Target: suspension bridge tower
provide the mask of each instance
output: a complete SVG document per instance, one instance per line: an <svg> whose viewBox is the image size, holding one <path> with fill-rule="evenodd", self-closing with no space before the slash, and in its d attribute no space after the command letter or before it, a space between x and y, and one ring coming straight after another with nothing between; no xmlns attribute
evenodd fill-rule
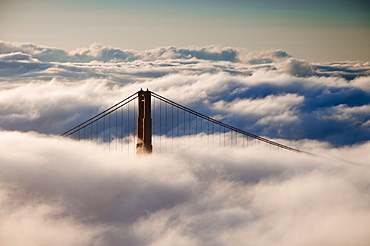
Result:
<svg viewBox="0 0 370 246"><path fill-rule="evenodd" d="M148 89L147 91L140 90L138 93L138 109L137 132L137 138L136 153L152 153L152 130L151 107L151 93Z"/></svg>

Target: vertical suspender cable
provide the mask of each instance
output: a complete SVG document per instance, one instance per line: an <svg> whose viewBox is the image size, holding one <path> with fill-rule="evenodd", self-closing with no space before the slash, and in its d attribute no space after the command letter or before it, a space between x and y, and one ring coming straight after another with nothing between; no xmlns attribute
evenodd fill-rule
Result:
<svg viewBox="0 0 370 246"><path fill-rule="evenodd" d="M99 139L99 120L95 122L97 123L96 127L96 137L98 141Z"/></svg>
<svg viewBox="0 0 370 246"><path fill-rule="evenodd" d="M210 134L209 129L210 131L209 125L209 121L207 121L208 125L207 136L208 134L208 145L209 143Z"/></svg>
<svg viewBox="0 0 370 246"><path fill-rule="evenodd" d="M216 125L212 123L212 143L214 146L214 133L215 135L214 129L214 125Z"/></svg>
<svg viewBox="0 0 370 246"><path fill-rule="evenodd" d="M202 135L203 132L202 127L202 123L203 121L201 117L200 120L200 137L201 135L200 143L202 146L202 137L203 133Z"/></svg>
<svg viewBox="0 0 370 246"><path fill-rule="evenodd" d="M198 116L196 116L196 130L195 135L196 147L198 143L197 139L197 135L198 121Z"/></svg>
<svg viewBox="0 0 370 246"><path fill-rule="evenodd" d="M180 110L178 108L176 112L177 112L177 137L176 135L177 139L177 142L176 140L177 146L177 150L178 148L178 146L179 142L178 144L179 140L178 141L179 137L179 126L180 128L179 119L179 114Z"/></svg>
<svg viewBox="0 0 370 246"><path fill-rule="evenodd" d="M134 105L134 120L133 118L134 126L134 136L133 145L134 155L136 155L135 146L137 145L136 140L136 135L137 133L135 127L137 124L136 120L137 121L138 114L137 116L136 106L137 102L135 102ZM139 98L136 100L140 100Z"/></svg>
<svg viewBox="0 0 370 246"><path fill-rule="evenodd" d="M130 146L129 148L130 144L130 106L128 103L127 118L127 146L128 156L130 153Z"/></svg>
<svg viewBox="0 0 370 246"><path fill-rule="evenodd" d="M106 133L105 128L105 117L102 118L103 122L103 130L102 128L103 134L102 133L103 136L103 148L105 148L105 137Z"/></svg>
<svg viewBox="0 0 370 246"><path fill-rule="evenodd" d="M231 130L230 132L230 147L232 147L233 136L233 132Z"/></svg>
<svg viewBox="0 0 370 246"><path fill-rule="evenodd" d="M155 103L156 99L152 97L151 98L153 106L153 134L155 137L156 133L156 110ZM153 148L155 148L155 142L153 145Z"/></svg>
<svg viewBox="0 0 370 246"><path fill-rule="evenodd" d="M162 149L161 147L161 143L162 129L162 102L160 99L160 118L159 116L160 122L160 135L159 133L160 137L160 154Z"/></svg>
<svg viewBox="0 0 370 246"><path fill-rule="evenodd" d="M191 131L190 133L191 127L191 118L190 120L191 115L192 114L188 113L188 131L189 139L188 137L189 141L188 141L190 145L190 139Z"/></svg>
<svg viewBox="0 0 370 246"><path fill-rule="evenodd" d="M165 137L168 138L168 128L167 113L167 103L165 103Z"/></svg>
<svg viewBox="0 0 370 246"><path fill-rule="evenodd" d="M106 141L107 139L108 153L110 150L110 143L109 145L110 140L109 142L110 136L110 120L109 116L111 115L108 115L106 116L107 120L107 127L106 125L107 129L107 133L106 131L107 136Z"/></svg>
<svg viewBox="0 0 370 246"><path fill-rule="evenodd" d="M122 106L120 111L121 113L121 125L120 123L121 131L121 136L120 140L121 148L120 147L121 151L121 155L123 155L123 148L124 132L124 111Z"/></svg>
<svg viewBox="0 0 370 246"><path fill-rule="evenodd" d="M221 146L221 143L222 131L221 125L219 125L219 146Z"/></svg>
<svg viewBox="0 0 370 246"><path fill-rule="evenodd" d="M172 131L172 135L171 133L172 137L171 135L172 141L172 153L173 151L173 145L174 131L173 126L174 126L173 122L174 124L173 110L173 105L172 105L171 109L172 113L171 111L172 125L171 127Z"/></svg>
<svg viewBox="0 0 370 246"><path fill-rule="evenodd" d="M116 121L116 125L115 123L116 127L115 129L116 131L116 135L115 133L116 137L115 135L116 149L116 153L118 148L118 142L117 144L118 138L118 121L117 110L119 109L116 109L115 111Z"/></svg>

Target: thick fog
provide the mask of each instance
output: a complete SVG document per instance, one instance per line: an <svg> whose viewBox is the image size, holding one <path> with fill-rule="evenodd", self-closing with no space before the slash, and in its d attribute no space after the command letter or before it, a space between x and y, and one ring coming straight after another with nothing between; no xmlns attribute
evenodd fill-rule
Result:
<svg viewBox="0 0 370 246"><path fill-rule="evenodd" d="M22 43L0 42L0 245L367 245L370 240L370 162L370 63L349 62L318 64L292 57L283 50L253 52L239 48L214 46L200 47L164 47L145 51L123 50L97 44L70 52L61 49ZM190 108L244 130L297 148L311 154L270 149L257 144L234 148L212 145L182 146L174 151L141 156L127 155L123 152L105 151L101 144L58 137L63 132L141 89L146 88Z"/></svg>

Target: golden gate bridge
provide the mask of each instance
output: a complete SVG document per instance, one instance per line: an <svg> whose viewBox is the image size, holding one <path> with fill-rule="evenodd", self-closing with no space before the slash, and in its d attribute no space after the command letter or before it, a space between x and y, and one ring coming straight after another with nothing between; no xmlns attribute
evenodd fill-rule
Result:
<svg viewBox="0 0 370 246"><path fill-rule="evenodd" d="M180 146L189 145L193 147L208 144L227 147L246 147L252 144L257 144L261 143L273 148L301 153L304 152L294 148L245 131L207 116L175 102L147 89L146 92L142 89L128 97L60 135L63 137L70 137L77 140L90 141L98 143L108 147L109 149L114 145L117 151L120 145L122 151L127 151L127 153L145 153L173 151ZM123 149L125 145L126 150Z"/></svg>

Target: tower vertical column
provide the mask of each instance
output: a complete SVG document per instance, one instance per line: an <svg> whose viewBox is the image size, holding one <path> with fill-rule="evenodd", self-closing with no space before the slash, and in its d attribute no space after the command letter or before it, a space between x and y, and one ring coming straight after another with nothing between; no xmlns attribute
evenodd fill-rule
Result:
<svg viewBox="0 0 370 246"><path fill-rule="evenodd" d="M151 107L151 93L148 89L147 91L140 90L138 93L138 109L137 132L137 141L136 152L140 154L143 153L152 153L152 130Z"/></svg>

